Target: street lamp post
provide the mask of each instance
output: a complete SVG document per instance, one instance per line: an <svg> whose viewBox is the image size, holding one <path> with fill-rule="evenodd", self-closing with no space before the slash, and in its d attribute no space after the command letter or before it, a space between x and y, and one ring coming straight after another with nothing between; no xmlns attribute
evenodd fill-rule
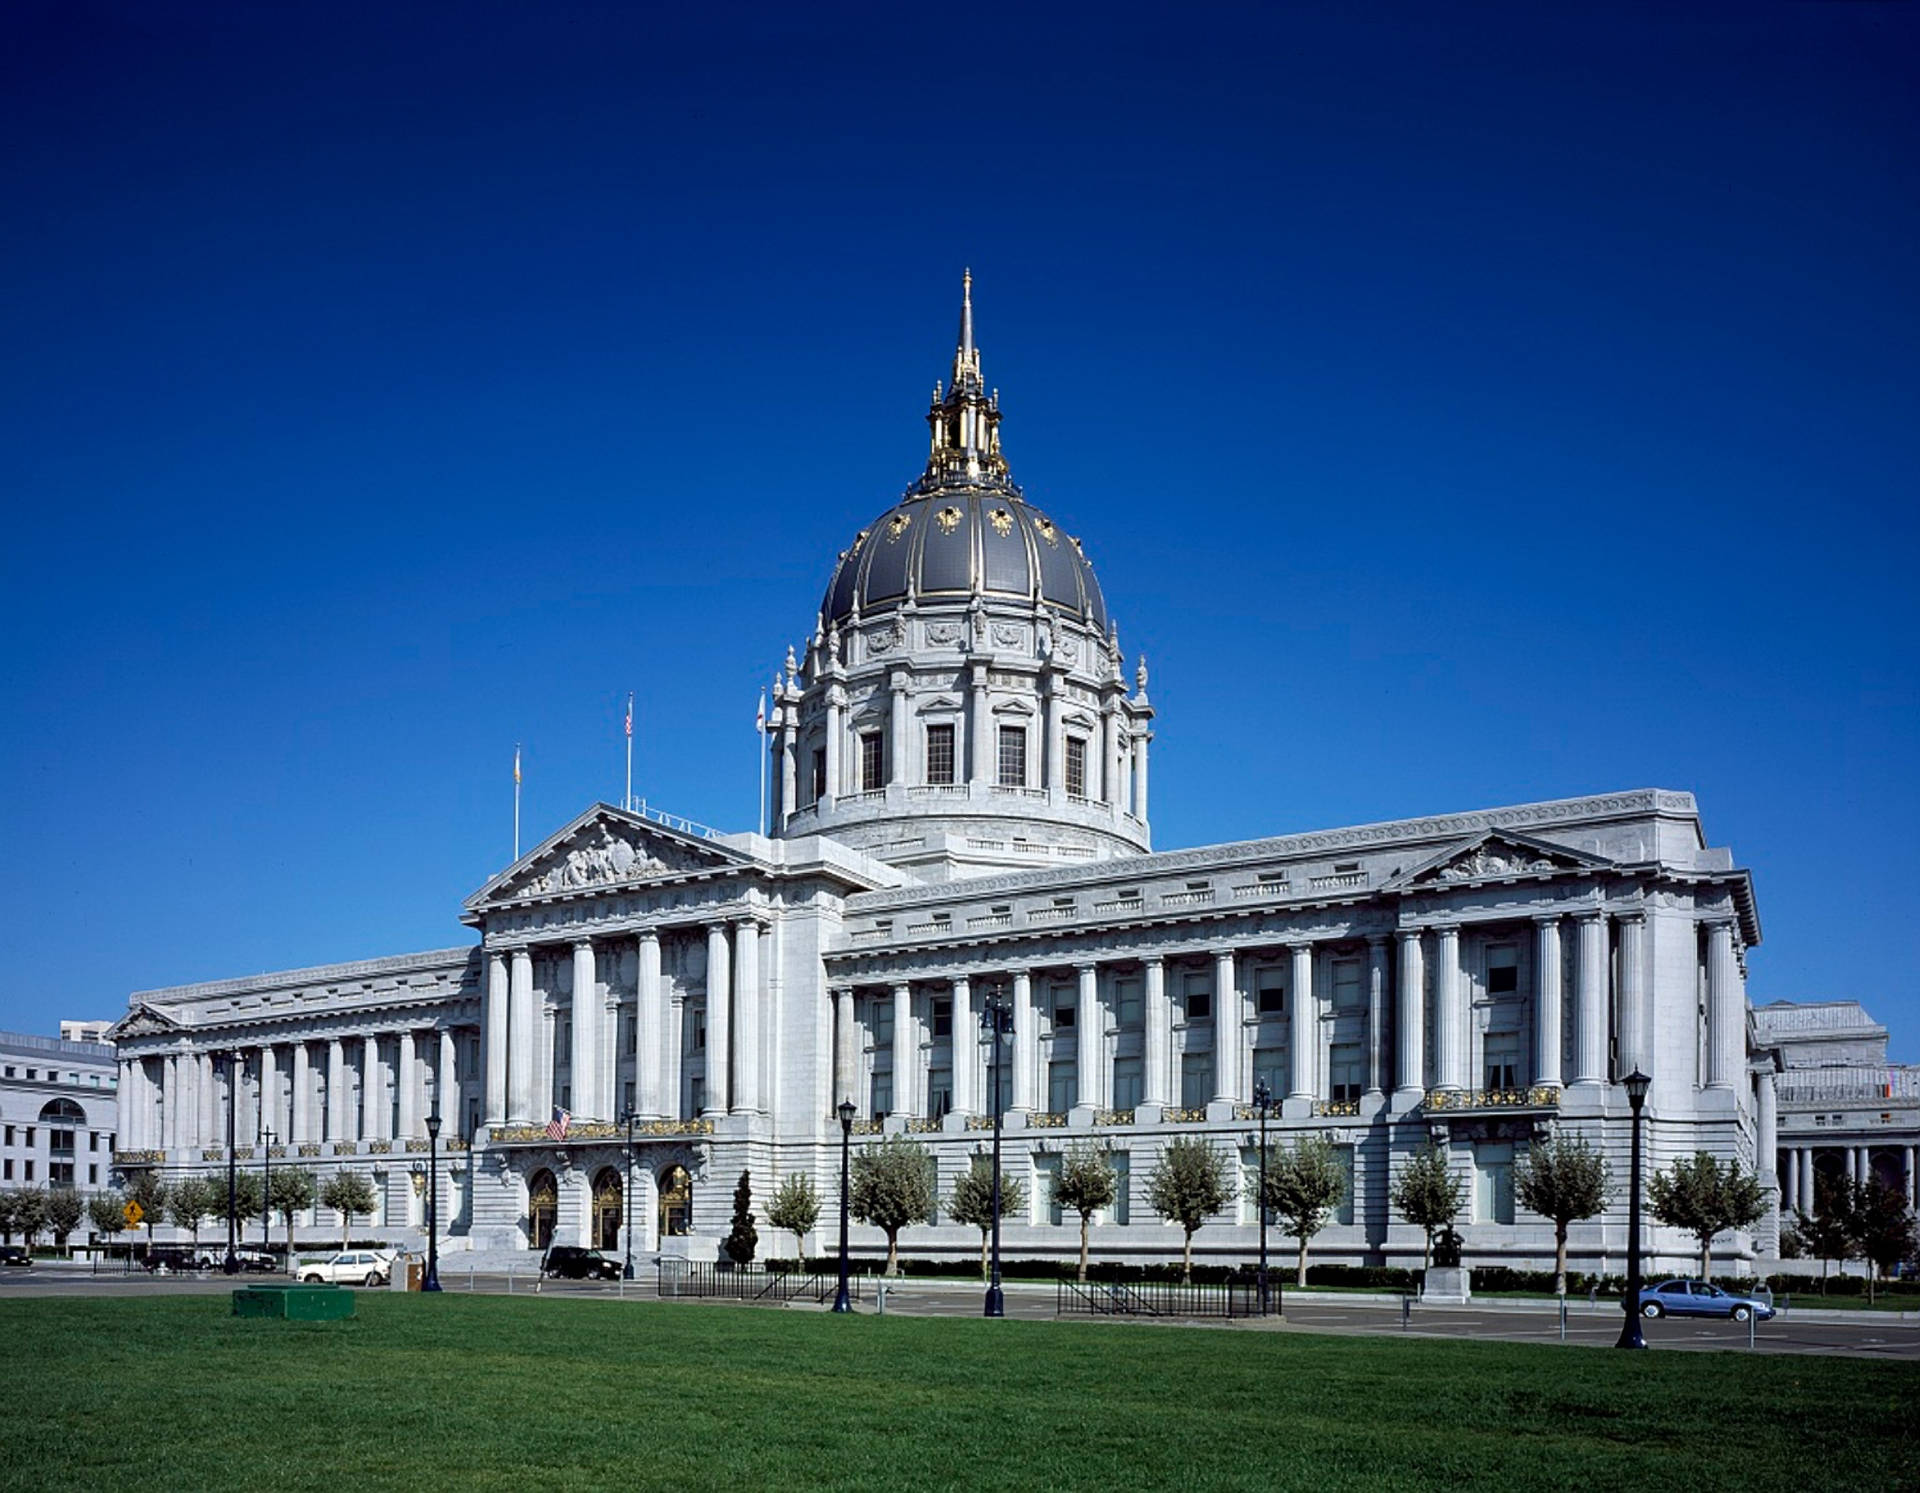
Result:
<svg viewBox="0 0 1920 1493"><path fill-rule="evenodd" d="M850 1313L848 1228L849 1224L850 1140L855 1107L850 1099L843 1099L837 1108L843 1139L840 1200L839 1267L838 1291L832 1309L833 1313Z"/></svg>
<svg viewBox="0 0 1920 1493"><path fill-rule="evenodd" d="M238 1274L240 1267L237 1251L238 1216L237 1211L237 1105L242 1056L238 1050L233 1050L225 1058L228 1105L226 1150L227 1154L227 1245L223 1271L229 1275Z"/></svg>
<svg viewBox="0 0 1920 1493"><path fill-rule="evenodd" d="M1616 1347L1628 1349L1645 1349L1647 1345L1641 1329L1641 1142L1642 1110L1652 1080L1638 1068L1623 1080L1631 1106L1632 1120L1630 1159L1628 1268L1624 1300L1625 1320Z"/></svg>
<svg viewBox="0 0 1920 1493"><path fill-rule="evenodd" d="M993 1122L993 1142L991 1196L991 1274L984 1302L984 1316L1004 1317L1004 1303L1000 1263L1000 1241L1002 1198L1001 1150L1002 1134L1001 1080L1003 1048L1013 1035L1013 1005L995 991L985 1002L980 1022L991 1043L991 1107Z"/></svg>
<svg viewBox="0 0 1920 1493"><path fill-rule="evenodd" d="M1269 1313L1267 1170L1268 1155L1267 1138L1267 1123L1273 1097L1271 1087L1264 1078L1254 1085L1253 1100L1259 1122L1259 1188L1257 1200L1259 1235L1259 1259L1257 1277L1257 1290L1260 1314L1264 1317Z"/></svg>
<svg viewBox="0 0 1920 1493"><path fill-rule="evenodd" d="M634 1136L637 1112L630 1107L622 1117L626 1130L626 1172L624 1196L625 1212L625 1257L623 1269L623 1279L630 1282L636 1278L633 1254L633 1188Z"/></svg>
<svg viewBox="0 0 1920 1493"><path fill-rule="evenodd" d="M271 1152L277 1138L272 1130L263 1128L261 1132L262 1140L263 1173L262 1192L262 1211L263 1230L262 1253L270 1257L271 1253Z"/></svg>
<svg viewBox="0 0 1920 1493"><path fill-rule="evenodd" d="M443 1289L437 1276L437 1139L442 1126L442 1118L436 1104L425 1120L429 1141L429 1177L426 1212L427 1238L427 1264L421 1287L422 1292L439 1292Z"/></svg>

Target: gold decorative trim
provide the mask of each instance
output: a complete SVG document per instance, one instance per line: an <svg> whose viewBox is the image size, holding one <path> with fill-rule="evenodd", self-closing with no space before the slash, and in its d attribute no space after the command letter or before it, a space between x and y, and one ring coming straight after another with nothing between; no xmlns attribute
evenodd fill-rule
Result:
<svg viewBox="0 0 1920 1493"><path fill-rule="evenodd" d="M904 513L895 514L887 523L887 535L890 542L895 542L904 534L911 524L911 515Z"/></svg>
<svg viewBox="0 0 1920 1493"><path fill-rule="evenodd" d="M357 1143L349 1140L333 1142L332 1154L339 1156L349 1156L357 1154Z"/></svg>
<svg viewBox="0 0 1920 1493"><path fill-rule="evenodd" d="M1429 1090L1424 1097L1424 1107L1430 1110L1455 1112L1475 1109L1558 1108L1562 1089L1552 1085L1535 1085L1525 1089L1455 1090Z"/></svg>
<svg viewBox="0 0 1920 1493"><path fill-rule="evenodd" d="M1360 1110L1359 1101L1315 1100L1310 1110L1314 1116L1343 1117L1358 1117Z"/></svg>
<svg viewBox="0 0 1920 1493"><path fill-rule="evenodd" d="M225 1152L223 1147L207 1147L202 1149L201 1156L204 1161L220 1161L225 1159Z"/></svg>
<svg viewBox="0 0 1920 1493"><path fill-rule="evenodd" d="M968 1115L965 1121L965 1129L969 1131L991 1131L994 1124L993 1117L989 1115Z"/></svg>
<svg viewBox="0 0 1920 1493"><path fill-rule="evenodd" d="M1064 1128L1068 1120L1067 1113L1037 1112L1028 1114L1028 1128Z"/></svg>
<svg viewBox="0 0 1920 1493"><path fill-rule="evenodd" d="M249 1160L253 1158L255 1153L255 1148L252 1146L241 1146L236 1148L235 1153L236 1158L240 1160Z"/></svg>
<svg viewBox="0 0 1920 1493"><path fill-rule="evenodd" d="M430 1150L430 1141L417 1139L408 1139L404 1145L407 1152L424 1152Z"/></svg>
<svg viewBox="0 0 1920 1493"><path fill-rule="evenodd" d="M134 1166L160 1164L164 1161L164 1151L156 1149L118 1150L112 1153L112 1163L117 1166Z"/></svg>
<svg viewBox="0 0 1920 1493"><path fill-rule="evenodd" d="M1059 541L1059 532L1051 520L1045 518L1041 518L1036 521L1035 527L1041 538L1051 547L1057 548Z"/></svg>
<svg viewBox="0 0 1920 1493"><path fill-rule="evenodd" d="M1184 1108L1178 1107L1169 1107L1162 1110L1162 1119L1164 1123L1181 1124L1192 1124L1203 1123L1207 1120L1205 1107Z"/></svg>
<svg viewBox="0 0 1920 1493"><path fill-rule="evenodd" d="M907 1120L905 1127L906 1133L919 1134L938 1133L943 1129L944 1121L938 1118L913 1117Z"/></svg>
<svg viewBox="0 0 1920 1493"><path fill-rule="evenodd" d="M874 1135L883 1133L884 1122L879 1120L857 1118L852 1122L851 1133L855 1135Z"/></svg>
<svg viewBox="0 0 1920 1493"><path fill-rule="evenodd" d="M299 1143L298 1150L298 1155L305 1157L311 1156L316 1157L322 1155L322 1146L318 1143Z"/></svg>
<svg viewBox="0 0 1920 1493"><path fill-rule="evenodd" d="M1094 1116L1094 1125L1099 1126L1130 1126L1136 1124L1136 1113L1134 1109L1123 1109L1096 1110Z"/></svg>
<svg viewBox="0 0 1920 1493"><path fill-rule="evenodd" d="M964 516L961 510L956 507L948 506L938 511L935 516L938 526L943 534L952 534L958 527Z"/></svg>
<svg viewBox="0 0 1920 1493"><path fill-rule="evenodd" d="M369 1142L368 1149L371 1154L391 1154L393 1149L391 1140L376 1139Z"/></svg>
<svg viewBox="0 0 1920 1493"><path fill-rule="evenodd" d="M1004 537L1011 533L1013 526L1013 516L1006 508L995 508L989 512L989 520L996 533Z"/></svg>

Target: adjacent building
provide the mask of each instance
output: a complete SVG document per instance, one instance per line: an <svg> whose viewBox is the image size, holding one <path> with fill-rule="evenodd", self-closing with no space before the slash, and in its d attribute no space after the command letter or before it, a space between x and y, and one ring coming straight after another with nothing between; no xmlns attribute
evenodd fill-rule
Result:
<svg viewBox="0 0 1920 1493"><path fill-rule="evenodd" d="M72 1187L85 1193L111 1184L116 1143L118 1069L114 1047L106 1043L68 1040L18 1033L0 1034L0 1187Z"/></svg>

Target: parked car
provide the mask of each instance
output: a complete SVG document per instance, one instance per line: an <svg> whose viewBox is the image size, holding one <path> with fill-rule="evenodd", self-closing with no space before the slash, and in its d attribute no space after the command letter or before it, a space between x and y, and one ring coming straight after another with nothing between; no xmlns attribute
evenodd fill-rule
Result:
<svg viewBox="0 0 1920 1493"><path fill-rule="evenodd" d="M200 1269L199 1258L200 1252L186 1246L176 1245L156 1245L148 1248L144 1258L144 1266L151 1273L183 1273Z"/></svg>
<svg viewBox="0 0 1920 1493"><path fill-rule="evenodd" d="M0 1246L0 1266L17 1267L31 1267L32 1263L31 1255L25 1246L15 1245Z"/></svg>
<svg viewBox="0 0 1920 1493"><path fill-rule="evenodd" d="M298 1273L300 1280L306 1283L362 1284L370 1287L386 1284L390 1278L394 1256L391 1252L374 1250L353 1250L338 1252L322 1260L307 1260L300 1263Z"/></svg>
<svg viewBox="0 0 1920 1493"><path fill-rule="evenodd" d="M238 1248L235 1252L236 1259L242 1272L261 1273L272 1272L278 1270L278 1261L271 1255L256 1249ZM221 1271L225 1269L226 1253L224 1246L201 1249L193 1258L192 1268L208 1271Z"/></svg>
<svg viewBox="0 0 1920 1493"><path fill-rule="evenodd" d="M572 1279L619 1279L623 1272L622 1263L597 1250L576 1246L552 1246L546 1251L541 1264L541 1276Z"/></svg>
<svg viewBox="0 0 1920 1493"><path fill-rule="evenodd" d="M1770 1302L1751 1296L1730 1293L1703 1280L1675 1279L1641 1291L1640 1308L1643 1317L1654 1318L1671 1315L1718 1318L1744 1322L1753 1317L1765 1322L1776 1314Z"/></svg>

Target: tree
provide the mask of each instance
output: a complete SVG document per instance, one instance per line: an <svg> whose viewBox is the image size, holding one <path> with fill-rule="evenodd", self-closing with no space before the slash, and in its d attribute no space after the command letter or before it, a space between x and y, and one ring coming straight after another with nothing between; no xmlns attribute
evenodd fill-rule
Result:
<svg viewBox="0 0 1920 1493"><path fill-rule="evenodd" d="M1848 1177L1816 1176L1815 1187L1815 1211L1811 1216L1797 1207L1790 1231L1803 1256L1818 1258L1821 1263L1821 1293L1825 1295L1830 1262L1837 1259L1843 1263L1853 1257L1855 1230L1853 1220L1856 1207L1856 1186Z"/></svg>
<svg viewBox="0 0 1920 1493"><path fill-rule="evenodd" d="M0 1191L0 1242L11 1244L14 1231L17 1226L17 1195L12 1189Z"/></svg>
<svg viewBox="0 0 1920 1493"><path fill-rule="evenodd" d="M1080 1219L1080 1248L1077 1279L1084 1282L1088 1272L1090 1222L1094 1212L1113 1203L1117 1190L1117 1177L1105 1148L1076 1143L1064 1156L1059 1171L1052 1180L1050 1201L1055 1205L1078 1214Z"/></svg>
<svg viewBox="0 0 1920 1493"><path fill-rule="evenodd" d="M25 1187L14 1193L15 1205L14 1226L22 1233L24 1243L30 1251L36 1237L47 1221L48 1197L44 1189L37 1187Z"/></svg>
<svg viewBox="0 0 1920 1493"><path fill-rule="evenodd" d="M341 1170L330 1176L320 1193L321 1205L340 1213L343 1236L342 1250L350 1248L351 1220L356 1213L371 1213L375 1206L375 1193L370 1181L361 1171Z"/></svg>
<svg viewBox="0 0 1920 1493"><path fill-rule="evenodd" d="M216 1195L213 1180L208 1176L192 1175L180 1179L171 1189L167 1205L168 1220L177 1227L187 1229L197 1249L199 1230L208 1217L215 1213L224 1202L224 1188Z"/></svg>
<svg viewBox="0 0 1920 1493"><path fill-rule="evenodd" d="M743 1170L735 1190L730 1232L722 1244L728 1257L737 1264L751 1264L757 1250L758 1237L752 1211L752 1197L749 1171Z"/></svg>
<svg viewBox="0 0 1920 1493"><path fill-rule="evenodd" d="M1869 1263L1869 1303L1873 1301L1875 1282L1881 1273L1890 1273L1916 1250L1916 1228L1914 1214L1907 1208L1900 1192L1874 1179L1858 1191L1852 1222L1852 1240L1857 1253Z"/></svg>
<svg viewBox="0 0 1920 1493"><path fill-rule="evenodd" d="M796 1173L786 1177L766 1209L770 1225L793 1234L796 1241L796 1270L803 1261L805 1235L815 1227L820 1211L820 1200L811 1179L803 1174Z"/></svg>
<svg viewBox="0 0 1920 1493"><path fill-rule="evenodd" d="M991 1157L975 1156L969 1168L957 1179L948 1203L948 1216L955 1222L973 1225L981 1231L981 1267L983 1280L989 1273L988 1254L989 1238L994 1218L993 1203L993 1179ZM1001 1176L1000 1199L1000 1216L1019 1215L1028 1204L1025 1185L1004 1172Z"/></svg>
<svg viewBox="0 0 1920 1493"><path fill-rule="evenodd" d="M170 1190L156 1169L139 1169L128 1174L124 1189L127 1201L138 1204L143 1212L142 1220L147 1230L147 1247L150 1255L153 1244L153 1230L162 1219L168 1207Z"/></svg>
<svg viewBox="0 0 1920 1493"><path fill-rule="evenodd" d="M90 1224L95 1232L106 1237L110 1242L125 1230L125 1197L115 1191L95 1192L88 1200L87 1213Z"/></svg>
<svg viewBox="0 0 1920 1493"><path fill-rule="evenodd" d="M1463 1184L1450 1170L1446 1151L1436 1142L1430 1141L1404 1167L1391 1195L1392 1204L1406 1221L1423 1228L1425 1236L1423 1270L1430 1268L1434 1240L1438 1231L1451 1225L1463 1205Z"/></svg>
<svg viewBox="0 0 1920 1493"><path fill-rule="evenodd" d="M78 1225L85 1212L85 1205L79 1193L70 1186L49 1188L47 1198L46 1225L53 1234L56 1247L65 1248L71 1233Z"/></svg>
<svg viewBox="0 0 1920 1493"><path fill-rule="evenodd" d="M1330 1136L1304 1136L1292 1148L1270 1145L1265 1160L1265 1193L1259 1205L1287 1220L1298 1241L1296 1286L1306 1286L1308 1241L1322 1229L1347 1192L1345 1169Z"/></svg>
<svg viewBox="0 0 1920 1493"><path fill-rule="evenodd" d="M1191 1282L1191 1237L1210 1215L1219 1211L1228 1202L1227 1169L1223 1155L1201 1137L1178 1137L1166 1146L1148 1180L1148 1201L1161 1216L1180 1224L1184 1232L1183 1281Z"/></svg>
<svg viewBox="0 0 1920 1493"><path fill-rule="evenodd" d="M258 1172L248 1171L238 1171L236 1179L235 1204L237 1237L243 1237L248 1222L263 1213L262 1178ZM224 1183L222 1196L224 1208Z"/></svg>
<svg viewBox="0 0 1920 1493"><path fill-rule="evenodd" d="M307 1167L287 1166L274 1169L269 1185L271 1208L281 1215L287 1231L287 1265L290 1270L293 1262L293 1232L296 1214L313 1206L319 1193L315 1173Z"/></svg>
<svg viewBox="0 0 1920 1493"><path fill-rule="evenodd" d="M1556 1248L1555 1293L1564 1296L1566 1292L1566 1264L1569 1223L1593 1217L1605 1210L1614 1196L1614 1184L1603 1155L1579 1138L1557 1133L1548 1143L1530 1146L1524 1163L1515 1172L1515 1194L1523 1207L1554 1222Z"/></svg>
<svg viewBox="0 0 1920 1493"><path fill-rule="evenodd" d="M1677 1160L1670 1172L1656 1174L1649 1180L1649 1210L1658 1221L1691 1233L1701 1242L1701 1280L1710 1279L1712 1239L1721 1232L1745 1227L1760 1218L1766 1201L1757 1176L1744 1172L1736 1159L1723 1166L1710 1154L1700 1150L1690 1159Z"/></svg>
<svg viewBox="0 0 1920 1493"><path fill-rule="evenodd" d="M934 1163L929 1153L920 1145L895 1135L881 1144L865 1147L853 1160L849 1206L853 1218L884 1230L888 1243L886 1273L898 1274L897 1236L902 1226L931 1220L936 1199Z"/></svg>

